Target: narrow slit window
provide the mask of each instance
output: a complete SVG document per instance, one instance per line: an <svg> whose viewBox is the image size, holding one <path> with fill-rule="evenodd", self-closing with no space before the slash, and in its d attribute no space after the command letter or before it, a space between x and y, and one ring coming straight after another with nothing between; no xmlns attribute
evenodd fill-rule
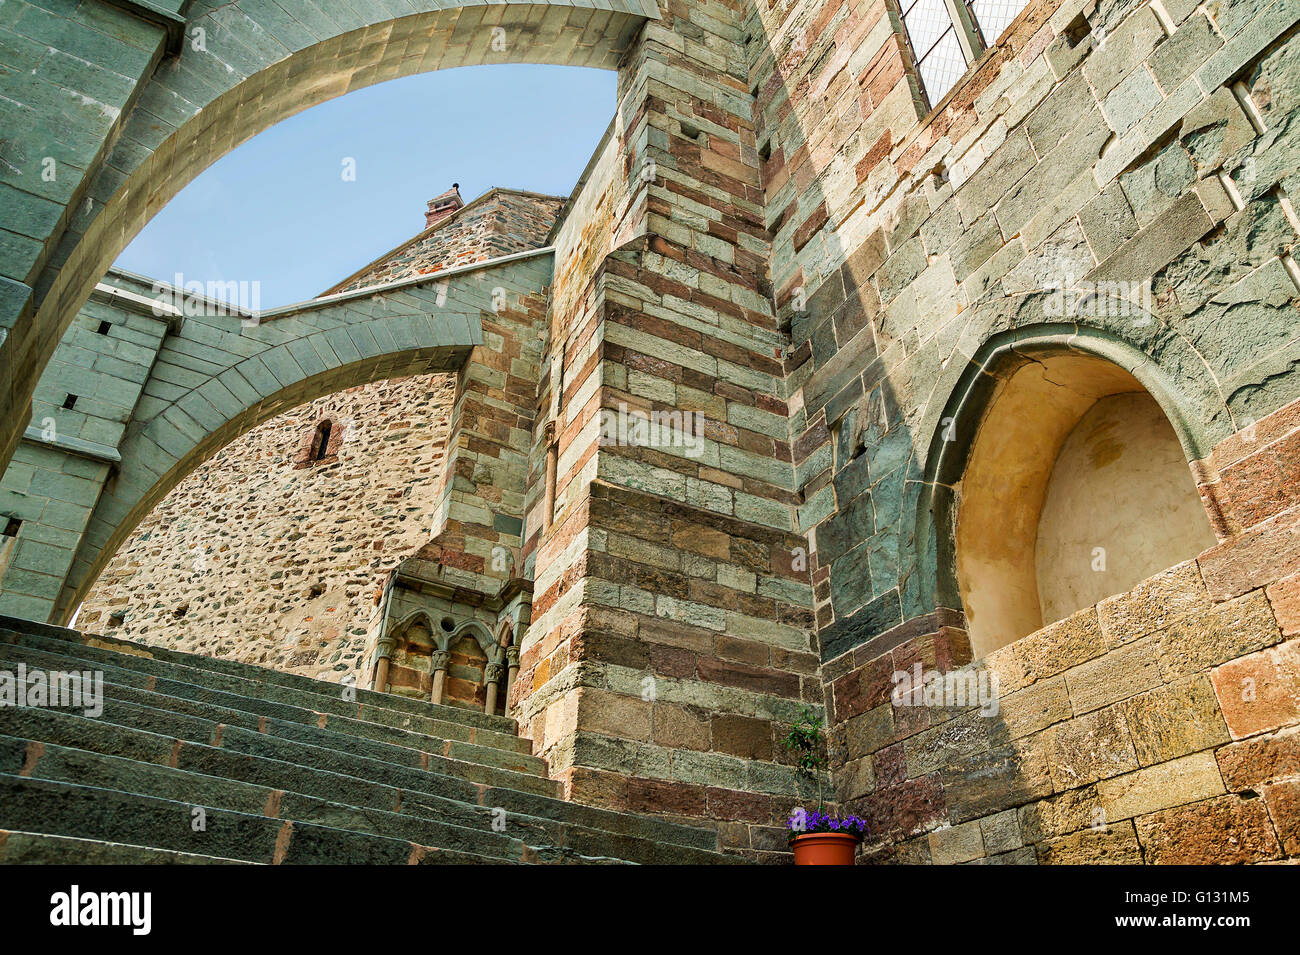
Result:
<svg viewBox="0 0 1300 955"><path fill-rule="evenodd" d="M332 425L329 420L324 420L317 425L312 447L312 461L323 461L328 455Z"/></svg>

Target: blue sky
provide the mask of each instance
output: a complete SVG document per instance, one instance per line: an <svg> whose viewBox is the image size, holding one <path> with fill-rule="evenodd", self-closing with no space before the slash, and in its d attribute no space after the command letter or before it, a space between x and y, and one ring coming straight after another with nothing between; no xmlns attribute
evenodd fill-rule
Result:
<svg viewBox="0 0 1300 955"><path fill-rule="evenodd" d="M461 68L407 77L349 93L298 114L260 134L216 162L185 188L147 225L116 261L117 266L170 282L179 271L187 281L260 281L262 309L309 299L424 228L425 202L457 182L467 202L496 185L568 196L614 114L616 73L610 71L565 67L511 65ZM343 180L344 158L355 159L356 181Z"/></svg>

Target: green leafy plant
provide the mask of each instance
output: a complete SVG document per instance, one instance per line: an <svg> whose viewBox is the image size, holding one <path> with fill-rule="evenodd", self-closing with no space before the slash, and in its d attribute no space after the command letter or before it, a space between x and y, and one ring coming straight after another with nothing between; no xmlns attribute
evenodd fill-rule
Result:
<svg viewBox="0 0 1300 955"><path fill-rule="evenodd" d="M813 712L812 708L806 707L802 708L799 720L793 724L785 740L786 748L796 755L797 766L800 773L816 780L818 788L818 804L820 810L822 803L822 772L827 764L827 757L821 743L823 717Z"/></svg>

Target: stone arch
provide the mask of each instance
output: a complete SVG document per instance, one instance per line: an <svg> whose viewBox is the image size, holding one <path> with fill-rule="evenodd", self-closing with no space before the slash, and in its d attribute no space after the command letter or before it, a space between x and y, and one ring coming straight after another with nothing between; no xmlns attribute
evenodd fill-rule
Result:
<svg viewBox="0 0 1300 955"><path fill-rule="evenodd" d="M541 296L552 274L549 248L476 264L386 286L337 295L266 313L256 323L230 314L190 316L175 334L175 360L183 370L184 356L201 347L209 372L197 378L190 370L191 387L177 389L166 342L123 441L119 469L98 500L63 587L53 618L66 621L111 557L150 510L187 474L237 437L278 414L325 395L378 380L461 369L483 340L483 314L495 318L494 289L505 289L508 312L520 300Z"/></svg>
<svg viewBox="0 0 1300 955"><path fill-rule="evenodd" d="M449 633L444 633L440 639L439 645L441 649L448 650L466 636L473 638L483 652L488 662L493 663L499 663L505 658L502 650L492 636L486 625L476 620L468 620L460 623Z"/></svg>
<svg viewBox="0 0 1300 955"><path fill-rule="evenodd" d="M1153 318L1132 323L1139 329L1149 329L1148 337L1139 343L1119 336L1113 329L1084 324L1046 323L1000 331L985 338L967 362L952 362L936 389L923 426L930 437L918 475L914 542L920 565L915 570L933 596L932 606L965 612L977 656L993 647L980 645L978 621L964 594L960 576L959 517L962 506L962 481L970 466L981 426L1003 393L1008 378L1031 366L1063 385L1091 381L1096 394L1079 396L1084 409L1071 421L1064 417L1048 462L1049 477L1061 444L1096 401L1111 394L1140 392L1152 401L1175 436L1183 462L1192 466L1231 430L1229 411L1207 369L1185 361L1176 362L1177 374L1165 365L1180 339ZM1085 373L1061 383L1061 371L1072 366ZM1183 475L1195 494L1194 472L1191 466Z"/></svg>
<svg viewBox="0 0 1300 955"><path fill-rule="evenodd" d="M422 623L432 636L436 635L440 629L427 612L421 609L417 609L408 615L391 628L390 633L395 640L401 640L408 631L418 624Z"/></svg>
<svg viewBox="0 0 1300 955"><path fill-rule="evenodd" d="M244 141L297 112L347 92L393 78L450 67L498 63L532 63L616 68L645 20L659 16L654 0L573 0L569 3L469 0L395 18L388 3L356 3L324 13L304 0L245 0L238 5L216 5L185 20L170 15L169 55L123 99L123 118L109 126L102 115L79 114L67 138L103 143L102 152L73 185L61 181L57 199L64 212L32 246L36 252L4 253L5 275L30 276L30 294L0 347L0 376L12 383L0 420L0 465L6 464L37 380L59 340L101 276L146 222L203 169ZM201 29L203 50L193 42Z"/></svg>

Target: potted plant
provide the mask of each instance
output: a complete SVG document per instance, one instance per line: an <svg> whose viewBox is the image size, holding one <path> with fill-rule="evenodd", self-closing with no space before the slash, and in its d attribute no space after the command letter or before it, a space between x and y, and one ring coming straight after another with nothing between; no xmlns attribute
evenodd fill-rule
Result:
<svg viewBox="0 0 1300 955"><path fill-rule="evenodd" d="M787 824L796 865L853 865L857 846L863 840L866 830L865 822L855 815L840 817L825 812L822 800L822 776L827 761L821 742L822 718L804 706L799 721L794 724L785 741L787 748L796 755L799 772L816 780L818 793L818 808L811 812L799 807L792 812Z"/></svg>

